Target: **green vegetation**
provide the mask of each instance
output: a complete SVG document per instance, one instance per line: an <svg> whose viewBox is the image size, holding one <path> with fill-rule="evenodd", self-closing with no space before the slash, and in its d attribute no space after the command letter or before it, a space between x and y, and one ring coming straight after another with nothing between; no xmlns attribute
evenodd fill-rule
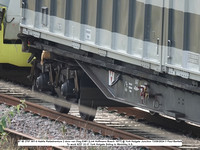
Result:
<svg viewBox="0 0 200 150"><path fill-rule="evenodd" d="M21 100L20 102L22 102L16 106L12 107L11 108L9 111L4 112L4 115L3 113L0 119L0 143L1 145L5 143L6 142L8 142L8 134L3 130L8 126L6 125L10 125L11 124L11 120L15 115L20 113L21 111L22 110L26 108L27 107L25 103L25 100Z"/></svg>

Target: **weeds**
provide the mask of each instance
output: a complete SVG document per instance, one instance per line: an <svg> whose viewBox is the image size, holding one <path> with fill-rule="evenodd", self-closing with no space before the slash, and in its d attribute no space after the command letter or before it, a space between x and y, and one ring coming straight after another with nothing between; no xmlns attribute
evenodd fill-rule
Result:
<svg viewBox="0 0 200 150"><path fill-rule="evenodd" d="M2 115L1 119L0 120L0 144L3 144L4 142L8 142L8 134L3 130L8 126L6 125L10 125L11 123L11 119L17 114L21 114L19 113L27 107L26 103L25 105L25 100L21 100L20 102L21 103L16 106L12 107L12 109L11 109Z"/></svg>

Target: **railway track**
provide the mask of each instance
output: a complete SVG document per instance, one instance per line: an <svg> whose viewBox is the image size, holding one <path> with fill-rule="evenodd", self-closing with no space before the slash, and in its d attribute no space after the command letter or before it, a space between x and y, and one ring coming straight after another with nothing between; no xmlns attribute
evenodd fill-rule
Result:
<svg viewBox="0 0 200 150"><path fill-rule="evenodd" d="M6 131L4 132L7 132L10 137L14 138L16 143L17 143L18 140L38 140L38 139L33 137L29 135L24 134L8 128L3 129ZM68 150L68 149L64 147L54 146L51 146L47 147L38 147L39 150L48 150L46 149L53 150Z"/></svg>
<svg viewBox="0 0 200 150"><path fill-rule="evenodd" d="M43 117L48 117L48 118L63 122L65 122L68 124L74 125L80 128L84 128L88 130L92 130L93 132L100 133L105 136L107 136L119 139L146 140L148 140L146 138L136 135L113 128L99 124L95 122L86 121L81 119L74 116L56 112L56 111L49 109L39 105L28 102L26 102L27 108L26 107L25 111L30 111L30 112L38 114ZM5 95L0 95L0 102L9 105L18 105L20 102L20 100L16 98ZM155 149L155 150L159 149L168 150L168 149L175 150L179 148L171 147L151 147L151 149Z"/></svg>
<svg viewBox="0 0 200 150"><path fill-rule="evenodd" d="M30 73L30 69L32 68L28 67L18 67L13 65L7 64L0 64L0 78L6 81L11 81L16 83L21 84L28 86L31 86L31 82L30 81L27 77Z"/></svg>
<svg viewBox="0 0 200 150"><path fill-rule="evenodd" d="M171 119L166 117L160 116L162 115L156 114L157 113L152 114L148 112L142 111L138 109L137 108L129 107L123 108L125 107L110 107L109 106L108 111L113 112L117 112L118 114L125 115L129 118L133 118L136 120L143 122L148 122L148 124L151 124L155 126L160 126L166 129L182 132L182 133L190 135L194 137L199 137L200 135L200 125L196 125L184 122L183 121L179 122L176 120L172 118Z"/></svg>
<svg viewBox="0 0 200 150"><path fill-rule="evenodd" d="M116 113L119 117L120 111L114 113L116 109L117 108L108 108L107 114L106 112L105 114L105 109L99 109L97 113L97 115L95 121L96 122L106 125L112 128L114 127L115 128L123 130L128 132L137 134L138 136L142 136L147 138L150 139L166 139L166 137L165 132L163 132L157 133L159 132L155 130L155 133L150 132L152 133L147 132L149 129L149 131L152 130L153 131L155 127L149 127L139 122L144 121L141 118L141 116L136 118L137 115L133 116L133 115L128 115L131 116L137 120L136 123L134 120L128 119L129 121L123 117L119 118L116 118ZM9 88L10 91L12 91L13 95L18 97L20 98L24 98L24 95L26 98L24 99L28 99L31 101L37 101L40 103L41 101L36 98L31 97L33 96L29 96L28 97L28 93L32 92L29 90L22 90L18 88L8 84L1 84L0 82L0 86L4 85L4 88L1 90L0 88L0 92L3 91L4 91L5 94ZM70 114L77 116L78 116L79 113L77 107L72 107L71 111L70 109ZM188 149L189 147L189 143L183 145L182 149ZM45 106L48 105L48 107L53 108L53 105L49 103L43 103ZM198 147L199 149L199 145L191 144L190 148L192 147L197 149ZM182 137L178 138L181 139L182 139ZM142 131L145 130L147 130L146 131ZM175 138L174 136L173 140ZM27 94L23 94L26 93L27 93ZM134 128L132 127L135 126ZM112 116L113 114L113 118Z"/></svg>
<svg viewBox="0 0 200 150"><path fill-rule="evenodd" d="M29 111L33 113L37 114L43 117L48 117L48 118L63 122L67 122L69 124L74 125L81 128L83 127L89 130L91 130L98 133L102 133L105 136L110 136L115 138L130 139L141 139L139 140L146 139L123 131L108 127L104 126L105 125L98 124L94 122L86 121L75 116L65 114L61 113L58 112L42 106L28 102L26 102L27 107L25 110L25 111ZM16 98L5 95L0 95L0 102L9 105L15 105L13 106L20 104L20 100Z"/></svg>
<svg viewBox="0 0 200 150"><path fill-rule="evenodd" d="M181 139L183 142L183 146L179 148L184 149L199 149L200 147L200 142L198 138L191 138L186 135L182 134L184 133L177 134L177 132L173 130L174 131L170 131L163 128L157 125L151 124L146 120L144 118L140 118L142 117L142 113L140 111L140 117L138 116L136 117L135 115L134 119L129 119L130 116L126 115L125 117L123 112L122 116L119 112L113 111L111 111L110 108L106 108L106 111L100 110L97 113L97 115L94 121L98 122L99 123L125 131L131 133L144 137L148 139L155 140L160 139L158 140L175 139ZM75 108L74 107L70 113L73 115L77 115L78 114L78 110Z"/></svg>

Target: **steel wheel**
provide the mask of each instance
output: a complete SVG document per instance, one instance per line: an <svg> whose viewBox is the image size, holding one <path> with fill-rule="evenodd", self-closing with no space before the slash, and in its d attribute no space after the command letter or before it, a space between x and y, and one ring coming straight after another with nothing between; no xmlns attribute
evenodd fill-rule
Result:
<svg viewBox="0 0 200 150"><path fill-rule="evenodd" d="M97 107L95 106L89 105L91 106L87 105L89 106L81 105L81 101L79 104L79 113L82 119L89 121L93 121L95 117L97 109Z"/></svg>
<svg viewBox="0 0 200 150"><path fill-rule="evenodd" d="M56 110L57 111L61 113L69 113L70 109L70 106L69 108L60 106L58 105L54 105Z"/></svg>
<svg viewBox="0 0 200 150"><path fill-rule="evenodd" d="M54 104L56 111L60 112L61 113L69 113L71 106L71 104L70 104L65 107ZM55 90L57 97L63 99L61 100L66 100L67 102L66 98L63 97L60 93L60 88L55 88Z"/></svg>

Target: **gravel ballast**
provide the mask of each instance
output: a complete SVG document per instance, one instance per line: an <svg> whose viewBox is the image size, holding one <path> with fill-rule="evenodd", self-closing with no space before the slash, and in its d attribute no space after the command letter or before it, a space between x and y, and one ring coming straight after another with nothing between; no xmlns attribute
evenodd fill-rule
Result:
<svg viewBox="0 0 200 150"><path fill-rule="evenodd" d="M59 122L55 120L51 120L47 118L43 118L35 114L33 114L29 112L20 111L20 114L16 113L14 117L11 119L11 123L9 125L8 123L8 128L34 137L38 139L55 140L114 140L110 137L105 137L98 133L96 133L80 128L75 127L77 126L68 125L67 123ZM12 108L14 107L7 107L7 106L3 104L1 105L0 106L0 113L1 111L0 117L1 117L8 112L14 109ZM105 147L102 149L134 149L138 149L135 147ZM70 149L80 149L80 147L70 147ZM94 147L91 149L101 149L103 148L98 147ZM87 149L90 147L81 147Z"/></svg>

